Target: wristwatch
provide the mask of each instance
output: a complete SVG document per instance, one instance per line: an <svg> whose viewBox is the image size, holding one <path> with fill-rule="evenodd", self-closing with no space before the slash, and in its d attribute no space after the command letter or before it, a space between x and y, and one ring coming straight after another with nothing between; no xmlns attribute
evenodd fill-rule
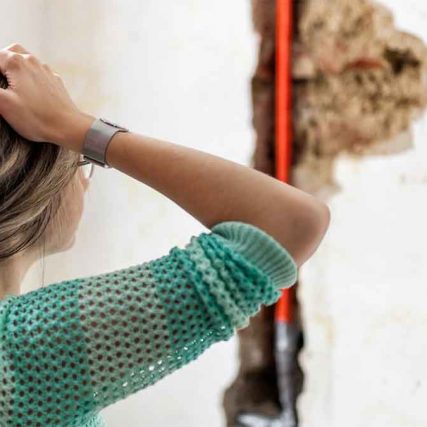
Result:
<svg viewBox="0 0 427 427"><path fill-rule="evenodd" d="M129 129L128 129L103 118L98 118L92 123L91 127L86 134L82 150L83 158L99 166L106 168L110 168L112 167L106 163L106 153L107 147L113 136L118 132L129 132Z"/></svg>

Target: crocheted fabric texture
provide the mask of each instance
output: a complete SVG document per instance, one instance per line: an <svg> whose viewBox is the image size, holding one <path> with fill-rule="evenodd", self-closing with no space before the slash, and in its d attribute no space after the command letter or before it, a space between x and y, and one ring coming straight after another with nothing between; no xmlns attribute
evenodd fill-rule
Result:
<svg viewBox="0 0 427 427"><path fill-rule="evenodd" d="M96 427L105 426L98 412L109 405L156 382L196 358L215 342L229 339L237 329L247 326L251 317L259 311L261 304L271 305L280 297L280 289L294 284L297 279L296 264L285 248L264 231L252 225L236 221L228 221L215 225L210 232L191 237L184 249L175 246L164 256L145 263L99 275L63 281L19 296L7 296L0 304L0 427Z"/></svg>

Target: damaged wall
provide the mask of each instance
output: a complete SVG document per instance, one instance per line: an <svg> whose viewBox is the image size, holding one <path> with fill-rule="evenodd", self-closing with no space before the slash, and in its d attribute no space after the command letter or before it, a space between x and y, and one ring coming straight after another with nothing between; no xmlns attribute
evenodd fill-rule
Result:
<svg viewBox="0 0 427 427"><path fill-rule="evenodd" d="M293 74L294 114L294 147L292 184L325 200L331 207L333 219L328 234L314 258L301 269L298 293L301 302L306 343L300 358L305 373L304 392L299 401L301 423L304 427L357 426L397 426L402 427L426 425L427 419L422 411L421 396L426 373L422 360L427 354L421 331L426 324L425 314L419 310L418 298L425 298L426 292L422 284L427 272L420 265L425 260L425 227L420 212L410 215L415 206L424 213L427 209L427 190L421 185L427 181L427 162L418 159L425 149L422 142L426 120L413 124L426 105L426 46L418 36L425 36L426 13L408 16L404 26L416 36L397 29L391 12L379 4L365 0L296 1ZM238 376L226 393L224 401L230 427L235 425L235 416L239 411L251 409L270 414L277 411L277 391L271 381L274 364L271 359L272 325L272 309L266 308L239 337L241 364ZM259 61L252 82L254 111L253 122L257 135L253 166L274 176L274 0L253 0L254 25L260 35ZM395 0L393 12L399 13L408 7L406 2ZM250 391L255 378L262 389ZM402 388L410 397L402 399Z"/></svg>
<svg viewBox="0 0 427 427"><path fill-rule="evenodd" d="M336 158L333 178L340 192L327 200L333 213L332 225L324 242L310 263L301 271L299 295L302 305L305 334L305 347L300 358L305 374L305 390L299 403L303 427L421 427L427 425L427 417L423 408L426 393L427 373L424 361L427 356L425 333L427 322L423 301L426 297L425 279L427 275L426 250L427 232L425 224L427 209L427 153L425 141L427 134L427 119L424 115L411 126L411 130L393 140L391 132L397 131L418 112L425 99L424 48L417 39L406 35L400 39L393 38L393 47L411 42L411 50L406 49L396 57L410 59L397 76L396 82L385 98L396 106L396 112L388 122L375 115L376 126L387 139L376 146L366 137L362 146L372 147L363 154L340 153ZM395 16L396 26L427 41L426 22L427 8L419 2L394 0L385 2ZM375 127L363 122L371 135L375 135ZM394 73L391 61L387 79ZM404 111L405 107L412 107L413 111ZM405 76L415 78L405 82ZM373 155L382 152L392 155Z"/></svg>
<svg viewBox="0 0 427 427"><path fill-rule="evenodd" d="M294 47L294 63L293 67L295 110L294 126L295 132L294 182L301 188L314 192L321 190L325 195L325 185L330 186L328 190L337 191L336 183L332 177L333 162L337 155L344 151L357 155L362 154L396 153L410 146L411 138L401 133L409 130L411 123L425 106L427 99L426 61L427 51L425 44L416 36L397 30L394 24L392 13L384 7L369 0L330 0L326 1L306 0L298 2L297 32Z"/></svg>

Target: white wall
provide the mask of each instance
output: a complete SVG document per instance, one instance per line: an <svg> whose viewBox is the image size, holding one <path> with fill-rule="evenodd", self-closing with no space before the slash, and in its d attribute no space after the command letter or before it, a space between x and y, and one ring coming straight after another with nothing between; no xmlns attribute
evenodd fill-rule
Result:
<svg viewBox="0 0 427 427"><path fill-rule="evenodd" d="M62 75L75 102L84 110L98 116L104 116L129 127L134 131L206 151L243 164L249 164L255 138L251 124L250 78L255 67L257 40L251 26L250 3L245 0L196 0L181 0L172 2L125 0L110 1L92 0L52 0L19 2L13 1L14 17L31 5L40 17L37 28L28 28L25 23L6 32L11 42L18 41L39 55ZM106 272L162 256L174 245L182 246L194 235L207 230L173 202L150 188L116 171L97 168L86 199L86 207L73 250L46 258L45 284L76 277ZM154 386L108 408L104 415L109 426L216 427L223 424L221 402L223 389L233 380L237 368L236 341L232 340L215 345L198 359ZM36 265L24 283L28 289L39 285L42 273L41 265ZM12 2L7 3L12 11Z"/></svg>
<svg viewBox="0 0 427 427"><path fill-rule="evenodd" d="M415 148L400 155L353 160L344 154L336 164L336 176L344 191L329 201L332 212L331 229L315 256L300 272L302 286L299 291L302 300L306 333L306 347L301 359L306 372L305 391L299 403L303 427L425 427L427 416L423 410L427 384L427 341L425 337L427 318L425 307L427 267L427 185L426 149L427 119L423 118L415 126ZM0 34L3 46L17 40L41 56L63 75L73 97L81 108L93 114L106 116L139 132L204 150L247 165L253 149L249 82L255 64L256 38L251 28L249 2L245 0L182 0L173 2L125 0L116 1L86 0L0 0L4 12ZM182 245L204 228L175 204L148 187L115 171L97 169L86 201L86 209L73 250L46 259L46 283L109 271L164 255L172 245ZM220 403L223 388L233 379L236 367L236 341L216 344L196 361L157 384L107 409L104 413L109 426L216 427L223 424ZM419 0L388 0L387 4L396 12L398 25L427 39L427 7ZM36 265L25 281L28 289L40 284L41 268ZM116 206L127 206L125 213Z"/></svg>
<svg viewBox="0 0 427 427"><path fill-rule="evenodd" d="M427 119L425 115L414 127L414 148L401 154L388 157L369 157L354 160L344 154L336 164L336 177L344 191L329 201L332 212L332 224L327 236L315 256L301 272L302 286L298 293L303 302L306 348L301 358L306 374L305 392L299 403L303 427L426 427L425 399L427 394L427 337L426 285L427 269L427 147L425 143L427 132ZM421 36L427 43L427 5L419 0L386 0L386 4L394 10L398 27Z"/></svg>

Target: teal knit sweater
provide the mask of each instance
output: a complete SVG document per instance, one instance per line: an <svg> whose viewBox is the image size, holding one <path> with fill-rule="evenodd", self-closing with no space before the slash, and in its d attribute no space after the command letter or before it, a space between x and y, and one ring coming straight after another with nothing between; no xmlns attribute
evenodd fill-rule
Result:
<svg viewBox="0 0 427 427"><path fill-rule="evenodd" d="M296 264L286 249L267 233L251 224L235 221L218 223L210 232L192 236L184 249L175 246L165 255L151 261L103 274L59 282L19 296L8 296L0 302L0 427L99 427L105 425L99 413L101 409L150 385L195 359L215 342L230 339L235 330L248 326L249 318L258 312L261 304L270 305L277 301L281 294L280 289L291 286L297 279Z"/></svg>

